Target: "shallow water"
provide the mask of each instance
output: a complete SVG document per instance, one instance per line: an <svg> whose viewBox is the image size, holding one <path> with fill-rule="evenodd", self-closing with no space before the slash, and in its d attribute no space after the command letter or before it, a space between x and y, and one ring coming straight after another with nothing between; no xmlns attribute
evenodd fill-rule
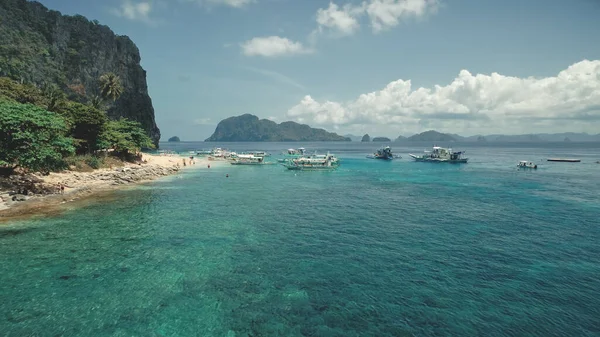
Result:
<svg viewBox="0 0 600 337"><path fill-rule="evenodd" d="M384 162L363 158L377 145L352 143L322 144L283 144L227 144L232 150L261 149L279 153L284 148L304 145L309 150L329 148L342 159L342 166L336 172L291 172L277 165L263 167L225 166L202 170L196 168L137 189L116 192L116 199L73 209L57 217L19 222L0 228L0 335L7 336L381 336L596 336L600 334L600 178L600 144L511 145L464 145L471 160L467 165L412 163L406 153L419 153L427 146L393 147L404 159ZM518 171L515 166L518 160L531 160L541 165L537 171ZM581 157L582 163L547 163L541 159L548 157ZM214 145L182 143L174 146L186 151Z"/></svg>

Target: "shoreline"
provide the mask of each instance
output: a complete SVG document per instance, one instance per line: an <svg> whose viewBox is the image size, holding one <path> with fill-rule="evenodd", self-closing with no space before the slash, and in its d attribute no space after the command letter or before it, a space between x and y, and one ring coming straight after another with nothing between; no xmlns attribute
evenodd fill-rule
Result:
<svg viewBox="0 0 600 337"><path fill-rule="evenodd" d="M121 166L110 169L99 169L89 172L64 171L47 175L36 174L20 177L22 179L36 185L36 189L43 193L35 193L29 192L25 195L17 195L19 201L11 200L15 195L10 195L8 191L0 191L0 225L15 220L21 220L38 216L58 214L65 210L75 202L80 202L103 198L109 196L112 192L126 188L148 183L160 178L177 174L182 170L194 167L207 169L208 164L214 164L206 158L194 158L194 164L190 165L190 158L177 155L159 155L143 154L141 163L125 163ZM64 185L64 192L60 193L59 184ZM183 159L188 164L183 167Z"/></svg>

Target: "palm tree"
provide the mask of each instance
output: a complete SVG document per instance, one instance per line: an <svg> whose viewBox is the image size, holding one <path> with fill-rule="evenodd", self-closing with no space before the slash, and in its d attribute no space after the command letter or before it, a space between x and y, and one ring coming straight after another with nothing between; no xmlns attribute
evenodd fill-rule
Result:
<svg viewBox="0 0 600 337"><path fill-rule="evenodd" d="M114 101L120 97L124 90L119 77L113 73L109 72L104 74L99 78L100 86L99 88L101 96L105 99L111 99Z"/></svg>
<svg viewBox="0 0 600 337"><path fill-rule="evenodd" d="M104 103L103 98L97 95L94 95L87 104L94 108L96 109L103 110L104 110Z"/></svg>
<svg viewBox="0 0 600 337"><path fill-rule="evenodd" d="M43 94L48 100L47 106L47 110L55 112L64 102L66 96L62 90L58 86L54 84L48 84L44 86L42 90Z"/></svg>

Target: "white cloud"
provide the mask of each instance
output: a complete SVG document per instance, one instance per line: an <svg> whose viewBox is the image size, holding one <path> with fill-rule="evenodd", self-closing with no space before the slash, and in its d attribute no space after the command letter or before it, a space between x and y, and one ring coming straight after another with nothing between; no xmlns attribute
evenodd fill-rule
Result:
<svg viewBox="0 0 600 337"><path fill-rule="evenodd" d="M566 131L565 124L568 120L570 126L597 133L600 128L600 60L592 61L585 60L572 65L554 77L540 78L522 78L506 76L495 73L489 75L473 74L463 69L449 85L413 89L410 80L395 80L381 90L361 95L355 100L343 103L326 101L321 103L309 96L304 97L299 104L288 110L287 116L297 120L327 126L344 126L350 129L357 125L375 125L393 127L396 131L416 132L425 128L433 128L447 132L466 132L472 134L476 132L530 133L534 130Z"/></svg>
<svg viewBox="0 0 600 337"><path fill-rule="evenodd" d="M242 52L247 56L253 56L276 57L287 55L302 54L311 53L312 51L304 46L299 42L295 42L288 39L277 36L271 36L267 37L256 37L241 44Z"/></svg>
<svg viewBox="0 0 600 337"><path fill-rule="evenodd" d="M413 17L418 18L437 11L438 5L438 0L371 0L366 7L366 12L368 15L374 32L380 32L397 26L402 19L407 19Z"/></svg>
<svg viewBox="0 0 600 337"><path fill-rule="evenodd" d="M335 33L342 36L347 35L352 35L359 29L360 25L356 17L361 14L362 9L348 5L340 7L331 1L328 8L326 9L319 8L316 15L316 20L318 24L318 31L322 32L326 30L330 30Z"/></svg>
<svg viewBox="0 0 600 337"><path fill-rule="evenodd" d="M359 17L368 16L373 32L378 33L382 31L390 29L396 26L403 20L414 17L418 18L437 11L438 5L438 0L368 0L359 5L348 4L340 6L332 2L329 3L329 7L325 9L319 8L316 14L317 28L311 35L312 40L317 33L331 32L333 36L345 36L352 35L360 29Z"/></svg>
<svg viewBox="0 0 600 337"><path fill-rule="evenodd" d="M151 23L153 22L150 17L150 12L151 14L153 8L151 3L146 1L138 2L132 2L127 0L122 3L120 7L112 10L112 13L116 15L130 20L146 22L147 23Z"/></svg>

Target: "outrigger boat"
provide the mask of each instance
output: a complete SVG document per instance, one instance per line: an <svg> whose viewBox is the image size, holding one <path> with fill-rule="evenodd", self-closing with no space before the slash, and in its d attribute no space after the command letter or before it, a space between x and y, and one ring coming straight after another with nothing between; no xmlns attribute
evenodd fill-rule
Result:
<svg viewBox="0 0 600 337"><path fill-rule="evenodd" d="M393 155L390 147L389 146L385 146L378 150L374 153L371 155L367 155L367 158L374 159L393 160L391 159L397 158L401 158L401 156L397 155Z"/></svg>
<svg viewBox="0 0 600 337"><path fill-rule="evenodd" d="M239 154L231 158L230 164L233 165L260 165L271 164L271 163L265 161L263 156L256 156L252 154Z"/></svg>
<svg viewBox="0 0 600 337"><path fill-rule="evenodd" d="M338 168L340 164L338 159L332 154L328 153L325 155L321 155L303 156L299 158L291 159L287 160L283 165L289 170L334 170Z"/></svg>
<svg viewBox="0 0 600 337"><path fill-rule="evenodd" d="M408 154L416 161L421 162L437 162L460 163L467 163L468 158L461 156L466 152L462 151L456 152L449 148L445 148L434 146L432 152L425 151L425 154L420 156L412 154Z"/></svg>
<svg viewBox="0 0 600 337"><path fill-rule="evenodd" d="M305 152L305 148L302 147L297 149L291 149L293 148L288 149L287 152L283 154L284 158L281 158L277 160L278 162L283 163L287 162L290 159L295 159L304 156Z"/></svg>

